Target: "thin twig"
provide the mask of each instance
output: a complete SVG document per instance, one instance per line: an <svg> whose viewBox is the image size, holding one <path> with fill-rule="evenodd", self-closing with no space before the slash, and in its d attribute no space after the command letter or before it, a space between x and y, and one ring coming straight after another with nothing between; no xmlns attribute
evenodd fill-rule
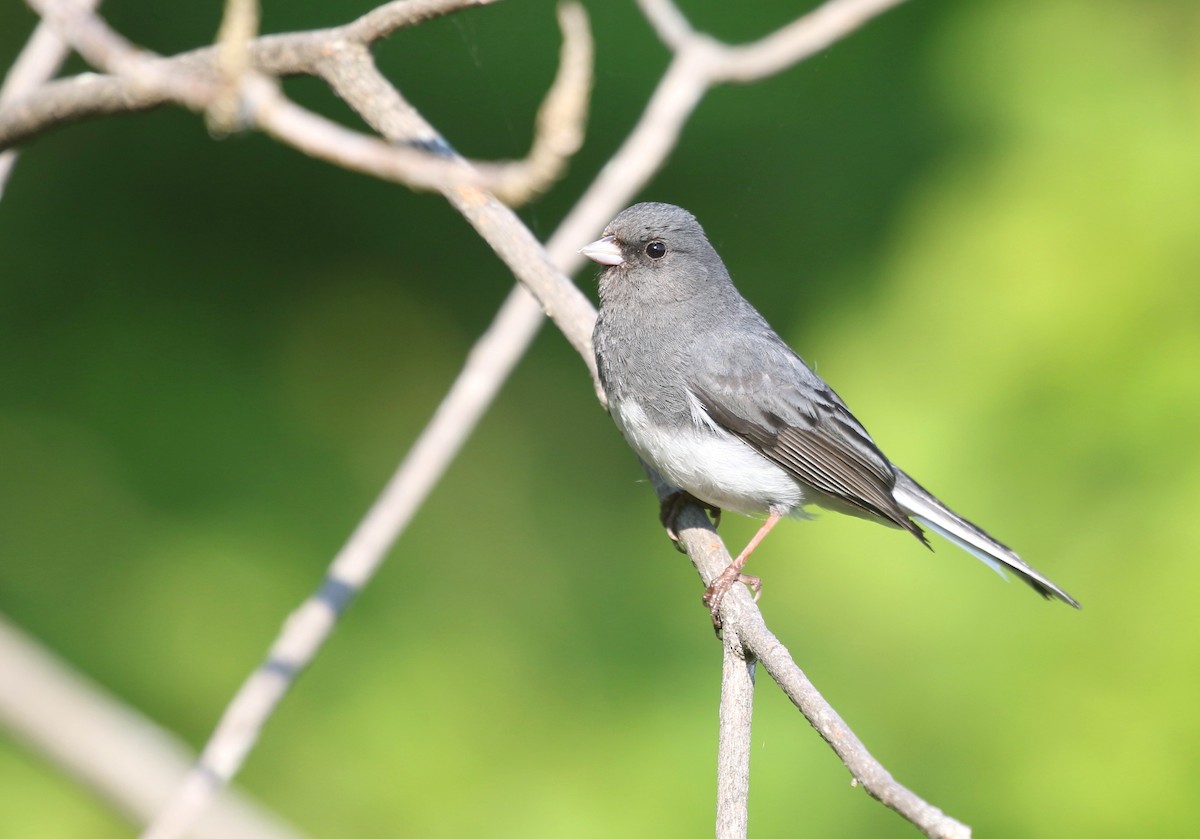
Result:
<svg viewBox="0 0 1200 839"><path fill-rule="evenodd" d="M695 31L682 13L671 0L638 0L638 4L647 20L663 43L676 53L681 52L696 35Z"/></svg>
<svg viewBox="0 0 1200 839"><path fill-rule="evenodd" d="M872 19L906 1L902 0L829 0L801 18L753 43L729 48L720 66L714 68L714 79L728 83L743 83L755 81L774 75L830 46Z"/></svg>
<svg viewBox="0 0 1200 839"><path fill-rule="evenodd" d="M343 33L345 38L363 43L369 43L386 38L400 29L414 27L424 22L475 6L484 6L492 4L500 0L392 0L368 12L344 27Z"/></svg>
<svg viewBox="0 0 1200 839"><path fill-rule="evenodd" d="M812 726L839 756L855 780L872 796L902 816L929 837L939 839L969 839L970 828L947 815L900 784L869 751L800 669L786 648L767 627L760 611L744 586L734 586L722 600L720 614L725 633L735 632L738 641L745 649L747 658L757 659ZM704 510L693 504L684 506L676 520L676 527L681 541L705 585L710 584L729 564L730 556ZM651 472L650 477L661 499L672 490Z"/></svg>
<svg viewBox="0 0 1200 839"><path fill-rule="evenodd" d="M144 824L158 811L195 760L192 751L181 741L94 684L4 618L0 616L0 721L16 738L50 758L58 766L95 791L135 823ZM195 839L300 839L301 834L239 792L230 789L214 801L211 810L195 825Z"/></svg>
<svg viewBox="0 0 1200 839"><path fill-rule="evenodd" d="M581 6L570 2L559 8L559 20L564 38L558 74L539 111L534 142L528 155L523 160L502 162L468 162L454 155L432 156L423 144L414 146L406 135L401 146L345 128L286 99L276 85L261 81L245 89L258 123L265 132L311 156L346 168L421 190L444 191L449 186L474 186L488 189L501 200L513 206L527 202L555 182L564 172L567 160L577 152L582 142L591 85L592 42L586 16ZM364 45L342 43L338 48L339 62L320 57L318 64L328 78L335 78L347 62L371 60ZM444 139L434 148L449 149Z"/></svg>
<svg viewBox="0 0 1200 839"><path fill-rule="evenodd" d="M513 206L526 203L561 177L568 161L582 146L592 83L593 45L586 14L578 3L562 3L558 9L558 18L563 37L558 74L537 114L534 144L524 160L507 163L477 163L474 167L487 177L490 191L503 201Z"/></svg>
<svg viewBox="0 0 1200 839"><path fill-rule="evenodd" d="M224 15L217 36L217 68L222 84L208 107L206 114L206 122L210 132L219 135L231 134L242 128L242 122L239 118L242 85L249 76L252 66L249 44L258 32L260 20L260 10L257 0L226 0Z"/></svg>
<svg viewBox="0 0 1200 839"><path fill-rule="evenodd" d="M51 25L42 20L38 25L6 75L0 90L0 108L35 90L57 73L69 51L67 44L55 33ZM2 198L8 178L15 164L18 153L14 148L0 152L0 198ZM80 0L93 9L100 0Z"/></svg>
<svg viewBox="0 0 1200 839"><path fill-rule="evenodd" d="M828 47L879 15L906 0L830 0L805 15L752 43L741 45L726 45L703 33L696 32L670 0L638 0L639 5L661 39L678 57L691 51L701 51L709 57L700 76L709 84L754 82L776 74Z"/></svg>
<svg viewBox="0 0 1200 839"><path fill-rule="evenodd" d="M182 836L237 772L278 703L321 648L340 615L372 576L494 397L523 348L509 340L510 332L523 330L531 308L541 322L537 307L516 303L518 298L530 299L523 287L515 288L500 315L473 348L467 361L473 375L460 377L387 485L334 559L320 587L287 620L267 658L238 690L192 769L142 838L153 839Z"/></svg>
<svg viewBox="0 0 1200 839"><path fill-rule="evenodd" d="M341 612L375 572L400 534L465 440L528 344L511 338L534 331L543 318L526 287L540 294L541 307L558 321L565 334L578 331L578 317L595 317L591 306L583 296L548 260L546 252L509 209L493 197L472 187L443 186L444 193L525 284L514 288L494 323L472 349L467 361L468 376L460 376L409 454L334 561L319 589L288 619L265 662L244 683L227 708L199 760L167 807L143 835L144 839L171 839L182 836L215 793L236 774L264 725L297 676L319 651ZM320 71L334 90L385 136L394 141L419 142L439 147L445 143L380 74L365 47L343 45L336 59L322 63ZM579 347L595 378L590 341Z"/></svg>
<svg viewBox="0 0 1200 839"><path fill-rule="evenodd" d="M248 123L313 157L416 189L439 191L458 185L487 189L511 204L524 202L544 191L564 173L567 161L581 146L592 81L592 42L586 14L578 3L565 2L558 11L564 40L558 71L538 114L533 144L525 158L516 161L482 162L446 158L441 150L393 145L343 127L286 99L278 85L260 74L315 74L317 66L327 65L330 52L351 44L362 47L399 29L460 8L485 4L492 0L415 0L385 4L347 25L324 30L250 39L258 20L251 0L230 0L219 45L166 58L135 47L89 9L72 0L27 0L90 64L118 78L102 85L85 76L47 86L0 110L0 149L11 147L57 125L97 114L146 110L170 101L207 114L211 128L222 134Z"/></svg>
<svg viewBox="0 0 1200 839"><path fill-rule="evenodd" d="M585 362L594 383L598 380L591 345L591 334L596 312L589 301L555 264L559 256L565 265L580 257L572 252L579 247L577 243L559 239L563 251L550 254L512 211L487 192L473 187L447 184L441 192L476 230L533 295ZM393 142L400 139L428 146L449 148L443 139L380 72L365 48L344 47L334 60L329 60L318 69L319 75L372 127ZM447 158L452 162L457 159L450 152Z"/></svg>

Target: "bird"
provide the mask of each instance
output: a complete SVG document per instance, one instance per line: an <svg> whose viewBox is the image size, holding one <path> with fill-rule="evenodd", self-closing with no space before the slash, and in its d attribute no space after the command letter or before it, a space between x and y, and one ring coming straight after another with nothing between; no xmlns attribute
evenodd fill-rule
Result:
<svg viewBox="0 0 1200 839"><path fill-rule="evenodd" d="M598 286L600 304L592 338L599 377L613 421L634 452L673 488L662 503L662 520L674 540L674 516L685 501L696 500L719 516L722 510L766 519L752 539L705 591L704 599L718 628L720 600L740 580L759 595L760 580L741 573L748 558L782 518L810 518L811 507L853 515L906 531L931 548L923 526L968 552L1003 575L1006 568L1041 595L1081 608L1073 597L985 531L953 511L886 457L862 424L829 385L791 349L735 287L726 266L692 213L673 204L646 202L624 209L606 226L601 237L579 251L599 265Z"/></svg>

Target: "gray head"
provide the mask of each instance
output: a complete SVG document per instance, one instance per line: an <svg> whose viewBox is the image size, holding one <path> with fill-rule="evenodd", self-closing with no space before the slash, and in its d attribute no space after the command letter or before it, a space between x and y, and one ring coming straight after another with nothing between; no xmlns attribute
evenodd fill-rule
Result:
<svg viewBox="0 0 1200 839"><path fill-rule="evenodd" d="M732 291L732 285L724 265L693 215L678 206L662 203L639 203L628 208L615 217L605 229L603 238L581 249L581 253L607 267L600 273L599 286L602 305L619 299L644 303L680 302Z"/></svg>

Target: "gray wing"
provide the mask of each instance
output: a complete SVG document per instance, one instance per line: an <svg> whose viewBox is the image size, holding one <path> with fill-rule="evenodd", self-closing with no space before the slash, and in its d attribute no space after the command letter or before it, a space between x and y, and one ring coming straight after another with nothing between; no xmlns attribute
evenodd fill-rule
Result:
<svg viewBox="0 0 1200 839"><path fill-rule="evenodd" d="M806 364L771 332L740 335L737 341L703 346L692 362L687 384L710 418L792 474L797 480L861 514L885 520L908 531L928 545L923 532L898 505L892 494L897 479L893 467L844 403Z"/></svg>

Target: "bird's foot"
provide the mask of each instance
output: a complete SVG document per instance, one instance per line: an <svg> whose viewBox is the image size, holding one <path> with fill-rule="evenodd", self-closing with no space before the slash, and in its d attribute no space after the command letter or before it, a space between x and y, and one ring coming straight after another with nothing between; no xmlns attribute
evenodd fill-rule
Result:
<svg viewBox="0 0 1200 839"><path fill-rule="evenodd" d="M714 628L719 634L721 627L721 622L719 611L722 600L735 583L741 583L745 585L751 590L754 602L758 602L762 589L762 580L758 577L740 573L740 565L733 563L708 586L702 598L704 605L709 608L710 614Z"/></svg>
<svg viewBox="0 0 1200 839"><path fill-rule="evenodd" d="M660 511L660 521L678 551L685 552L681 544L675 524L678 515L686 504L694 503L709 511L712 515L714 527L719 526L721 517L721 509L696 498L686 491L680 490L670 494L661 502Z"/></svg>
<svg viewBox="0 0 1200 839"><path fill-rule="evenodd" d="M766 520L743 550L712 582L706 590L703 601L709 608L715 631L720 635L721 625L719 610L722 599L735 582L741 582L749 587L753 593L756 603L761 592L762 584L759 578L740 573L749 557L765 537L781 519L783 514L780 510L772 509Z"/></svg>

